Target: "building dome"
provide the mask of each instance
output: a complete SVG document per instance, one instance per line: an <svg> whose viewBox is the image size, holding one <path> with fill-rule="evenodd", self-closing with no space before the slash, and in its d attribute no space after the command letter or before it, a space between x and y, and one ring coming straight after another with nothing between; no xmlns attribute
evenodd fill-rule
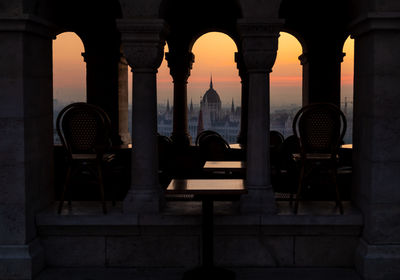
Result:
<svg viewBox="0 0 400 280"><path fill-rule="evenodd" d="M212 78L211 79L210 84L210 88L206 91L203 97L203 102L210 103L214 103L221 104L221 100L217 92L213 89Z"/></svg>

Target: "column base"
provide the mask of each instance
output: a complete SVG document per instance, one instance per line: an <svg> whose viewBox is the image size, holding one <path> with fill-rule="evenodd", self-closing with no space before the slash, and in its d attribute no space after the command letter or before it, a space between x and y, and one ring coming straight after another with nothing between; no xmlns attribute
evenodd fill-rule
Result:
<svg viewBox="0 0 400 280"><path fill-rule="evenodd" d="M162 206L162 201L160 198L160 193L155 191L142 190L138 189L133 190L131 189L128 193L123 202L123 211L126 213L158 213ZM150 188L150 186L147 187Z"/></svg>
<svg viewBox="0 0 400 280"><path fill-rule="evenodd" d="M277 209L275 199L273 191L272 186L263 187L257 186L246 186L248 190L248 194L242 195L241 199L240 206L241 213L246 214L277 214Z"/></svg>
<svg viewBox="0 0 400 280"><path fill-rule="evenodd" d="M45 265L45 260L43 248L42 248L38 239L37 239L29 244L23 245L0 245L0 279L5 279L26 280L31 279L42 270L44 269Z"/></svg>
<svg viewBox="0 0 400 280"><path fill-rule="evenodd" d="M400 279L400 245L393 245L389 244L375 245L368 244L364 239L361 239L358 247L356 251L355 261L356 269L363 279L370 280L379 280Z"/></svg>

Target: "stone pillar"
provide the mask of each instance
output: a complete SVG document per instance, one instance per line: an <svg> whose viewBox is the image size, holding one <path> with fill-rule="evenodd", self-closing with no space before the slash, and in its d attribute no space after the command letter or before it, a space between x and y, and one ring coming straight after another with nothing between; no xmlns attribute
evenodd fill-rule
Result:
<svg viewBox="0 0 400 280"><path fill-rule="evenodd" d="M238 52L239 53L235 53L235 62L237 63L237 67L239 71L239 75L241 79L241 113L240 130L237 138L237 142L240 144L245 146L247 142L247 132L248 128L247 127L248 121L247 116L248 118L248 98L249 94L248 89L248 76L247 71L244 64L243 59L240 53Z"/></svg>
<svg viewBox="0 0 400 280"><path fill-rule="evenodd" d="M128 64L124 56L121 54L119 65L118 86L118 91L119 123L119 135L123 144L131 144L131 136L129 130L129 111L128 107L129 102L128 85Z"/></svg>
<svg viewBox="0 0 400 280"><path fill-rule="evenodd" d="M310 97L309 90L309 66L308 53L304 53L298 57L303 68L302 69L302 106L304 106L310 103L309 101Z"/></svg>
<svg viewBox="0 0 400 280"><path fill-rule="evenodd" d="M364 279L400 279L400 192L399 188L400 176L400 148L399 144L400 134L400 100L399 96L400 80L400 70L399 66L400 56L400 20L399 13L387 13L381 12L377 14L370 13L356 23L352 33L355 41L354 104L353 147L354 181L355 195L353 200L362 211L364 218L364 228L359 247L356 253L356 268Z"/></svg>
<svg viewBox="0 0 400 280"><path fill-rule="evenodd" d="M270 124L269 117L269 74L275 61L277 51L279 31L280 24L275 22L267 23L253 22L242 20L238 23L240 37L242 42L242 53L244 62L248 72L249 93L248 108L247 160L247 164L246 185L248 189L248 194L243 196L241 203L242 212L264 213L271 214L276 211L275 199L271 183L270 173L269 129Z"/></svg>
<svg viewBox="0 0 400 280"><path fill-rule="evenodd" d="M0 279L30 279L44 267L44 254L37 236L35 221L35 214L40 210L49 206L54 198L53 185L53 148L52 53L52 42L50 25L40 19L27 15L0 19L0 123L0 258Z"/></svg>
<svg viewBox="0 0 400 280"><path fill-rule="evenodd" d="M170 50L166 55L166 59L168 62L168 66L170 69L170 73L173 78L174 87L173 120L173 129L171 138L178 148L180 146L183 147L191 145L191 137L188 131L188 118L187 95L187 83L194 60L194 55L190 52L182 52Z"/></svg>
<svg viewBox="0 0 400 280"><path fill-rule="evenodd" d="M325 44L320 45L321 41L313 44L319 44L307 52L302 54L299 59L303 68L303 84L302 88L303 92L302 94L303 106L315 102L330 102L335 104L340 107L340 99L341 71L341 63L345 54L333 47L326 47ZM331 42L330 45L334 46L338 45L337 42Z"/></svg>
<svg viewBox="0 0 400 280"><path fill-rule="evenodd" d="M86 63L86 76L87 102L101 107L109 115L111 122L111 138L114 146L122 143L119 133L119 126L120 122L119 117L119 78L120 50L114 46L116 42L109 42L106 40L101 40L90 38L85 41L85 53L81 53Z"/></svg>
<svg viewBox="0 0 400 280"><path fill-rule="evenodd" d="M164 42L162 37L164 28L164 22L158 19L150 20L136 20L124 19L117 22L118 27L121 32L123 48L125 56L133 71L132 130L132 148L131 187L124 201L123 208L125 212L143 213L150 212L158 212L161 198L161 191L158 181L157 125L157 105L156 76L157 70L162 61Z"/></svg>

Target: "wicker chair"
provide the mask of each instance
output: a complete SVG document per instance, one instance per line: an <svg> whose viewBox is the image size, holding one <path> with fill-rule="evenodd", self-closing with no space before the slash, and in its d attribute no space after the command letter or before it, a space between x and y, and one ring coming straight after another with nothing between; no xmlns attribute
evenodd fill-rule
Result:
<svg viewBox="0 0 400 280"><path fill-rule="evenodd" d="M336 106L330 103L314 103L300 109L296 115L293 122L293 129L295 136L299 138L300 144L300 154L294 155L300 163L300 170L299 181L294 211L297 214L299 199L302 192L302 188L306 180L310 179L312 172L318 171L320 173L325 171L336 189L336 202L340 209L340 213L343 214L343 206L340 197L337 181L337 175L338 153L343 138L346 130L346 119L342 111Z"/></svg>
<svg viewBox="0 0 400 280"><path fill-rule="evenodd" d="M198 140L198 144L202 159L206 160L226 160L227 157L230 150L230 146L226 141L220 134L215 132L209 133L201 136Z"/></svg>
<svg viewBox="0 0 400 280"><path fill-rule="evenodd" d="M84 172L88 173L94 177L99 185L99 189L102 201L103 212L107 213L104 195L104 189L102 164L106 157L108 158L111 156L104 153L111 144L109 136L110 128L110 120L106 113L99 107L90 104L78 102L68 105L58 115L56 124L58 133L66 152L68 164L65 181L58 210L59 215L61 212L66 192L68 188L72 177L76 175L80 172ZM69 195L69 204L71 204L71 195Z"/></svg>
<svg viewBox="0 0 400 280"><path fill-rule="evenodd" d="M216 131L210 130L204 130L200 132L197 136L195 141L195 145L198 146L202 138L203 138L209 135L216 135L220 136Z"/></svg>

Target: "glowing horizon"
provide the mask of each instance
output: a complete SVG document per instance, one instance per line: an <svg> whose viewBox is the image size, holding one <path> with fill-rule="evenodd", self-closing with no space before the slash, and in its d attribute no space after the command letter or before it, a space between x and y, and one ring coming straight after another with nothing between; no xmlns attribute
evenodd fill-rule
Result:
<svg viewBox="0 0 400 280"><path fill-rule="evenodd" d="M240 105L241 93L241 85L236 64L234 60L234 53L238 51L235 43L229 36L218 32L210 32L200 37L194 44L192 51L196 55L188 82L188 100L192 99L195 104L200 103L200 98L209 88L210 75L213 76L214 89L220 94L223 104L230 104L233 98L236 105ZM53 40L53 51L54 99L67 99L75 101L86 101L86 65L81 54L84 50L83 43L75 33L67 32L57 36L57 40ZM302 54L302 47L295 37L287 33L281 32L279 39L277 58L270 75L270 93L271 105L287 104L296 103L301 104L302 86L302 67L297 57ZM354 40L348 39L344 45L343 50L346 54L342 66L341 74L342 96L352 97L354 51ZM173 84L165 58L158 70L157 79L158 103L166 103L168 98L172 104L173 98ZM132 75L129 74L129 90L131 94L131 83ZM168 45L164 50L168 52Z"/></svg>

